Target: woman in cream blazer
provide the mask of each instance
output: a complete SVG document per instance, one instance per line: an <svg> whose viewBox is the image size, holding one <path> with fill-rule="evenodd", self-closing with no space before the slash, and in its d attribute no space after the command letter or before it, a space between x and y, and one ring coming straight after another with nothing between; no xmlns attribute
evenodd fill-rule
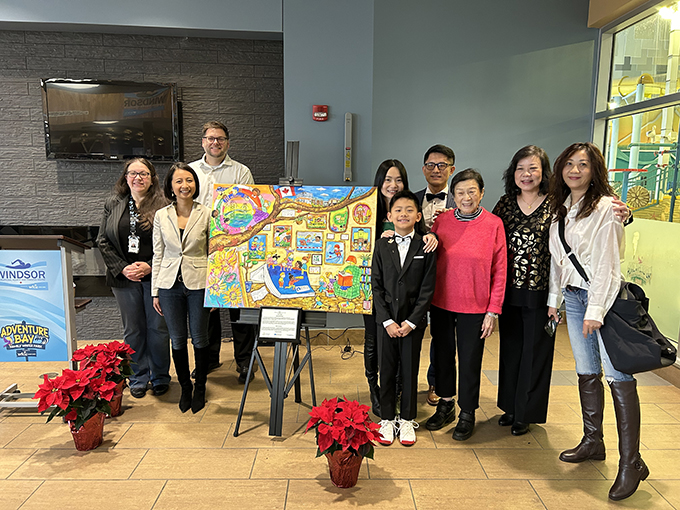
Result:
<svg viewBox="0 0 680 510"><path fill-rule="evenodd" d="M199 182L196 173L189 165L178 163L172 166L165 180L164 188L165 196L174 203L156 212L153 238L154 252L152 268L152 292L154 307L159 314L164 315L171 339L173 361L182 391L179 404L180 411L185 412L191 407L193 414L204 408L208 360L208 327L209 309L203 306L207 267L208 230L210 217L210 210L194 200L199 195ZM194 388L190 378L187 343L187 317L194 349L196 373Z"/></svg>

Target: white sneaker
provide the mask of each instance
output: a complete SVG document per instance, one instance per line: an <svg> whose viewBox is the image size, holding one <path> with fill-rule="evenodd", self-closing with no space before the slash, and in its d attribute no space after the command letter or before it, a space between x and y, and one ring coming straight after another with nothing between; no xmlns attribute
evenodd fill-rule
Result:
<svg viewBox="0 0 680 510"><path fill-rule="evenodd" d="M379 422L380 428L378 434L377 440L380 444L385 445L389 445L393 444L395 431L397 430L397 425L396 420L383 420Z"/></svg>
<svg viewBox="0 0 680 510"><path fill-rule="evenodd" d="M419 427L419 424L414 420L404 420L398 419L397 421L399 429L399 439L401 444L405 446L411 446L416 443L416 436L415 429Z"/></svg>

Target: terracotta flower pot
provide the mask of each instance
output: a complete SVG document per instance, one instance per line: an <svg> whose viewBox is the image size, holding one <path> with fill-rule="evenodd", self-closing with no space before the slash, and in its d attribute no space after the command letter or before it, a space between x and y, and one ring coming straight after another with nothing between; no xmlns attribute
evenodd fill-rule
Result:
<svg viewBox="0 0 680 510"><path fill-rule="evenodd" d="M111 413L106 417L114 417L118 416L122 414L121 410L123 394L123 390L125 386L125 381L120 381L117 385L114 391L114 396L110 403Z"/></svg>
<svg viewBox="0 0 680 510"><path fill-rule="evenodd" d="M97 448L103 441L103 429L105 417L105 413L97 413L87 421L77 430L75 430L75 421L70 421L68 422L74 441L76 449L79 451L87 451Z"/></svg>
<svg viewBox="0 0 680 510"><path fill-rule="evenodd" d="M328 461L330 472L330 477L332 482L336 487L343 488L348 488L356 486L363 457L355 455L348 451L337 450L331 454L325 454Z"/></svg>

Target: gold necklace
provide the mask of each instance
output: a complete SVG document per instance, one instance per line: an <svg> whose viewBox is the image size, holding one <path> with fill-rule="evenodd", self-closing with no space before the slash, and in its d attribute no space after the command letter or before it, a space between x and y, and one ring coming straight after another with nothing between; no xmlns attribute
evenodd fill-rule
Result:
<svg viewBox="0 0 680 510"><path fill-rule="evenodd" d="M538 194L537 196L531 204L528 203L523 199L521 193L519 196L518 194L519 199L527 205L529 210L533 209L532 208L532 207L540 197L542 195Z"/></svg>

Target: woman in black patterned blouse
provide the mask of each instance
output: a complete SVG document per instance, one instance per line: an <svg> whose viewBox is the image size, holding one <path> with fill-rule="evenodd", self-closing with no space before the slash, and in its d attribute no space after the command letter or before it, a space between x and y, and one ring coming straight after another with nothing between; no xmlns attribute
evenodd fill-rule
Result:
<svg viewBox="0 0 680 510"><path fill-rule="evenodd" d="M545 332L550 264L550 255L548 244L551 217L549 204L546 199L551 172L549 158L541 148L531 145L518 150L504 174L505 193L492 211L503 220L507 239L508 273L503 311L499 319L500 350L499 355L498 406L504 413L499 420L500 426L512 426L512 435L521 435L528 432L530 423L542 423L546 421L554 347L554 337Z"/></svg>

